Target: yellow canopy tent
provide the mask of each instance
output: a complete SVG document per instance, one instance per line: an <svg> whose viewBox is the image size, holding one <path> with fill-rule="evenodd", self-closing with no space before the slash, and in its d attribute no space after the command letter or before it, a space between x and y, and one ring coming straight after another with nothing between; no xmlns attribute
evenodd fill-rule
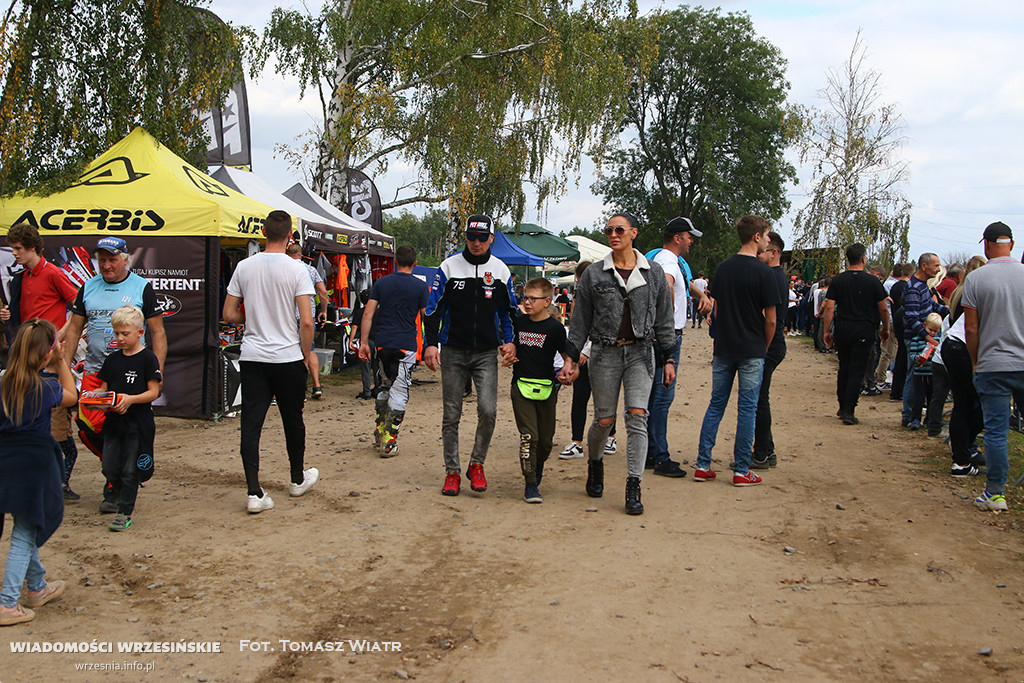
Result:
<svg viewBox="0 0 1024 683"><path fill-rule="evenodd" d="M271 208L218 182L178 157L141 128L137 128L90 164L78 181L64 192L45 197L20 194L0 200L0 235L17 222L28 222L37 226L44 237L51 235L152 236L187 236L262 239L261 224Z"/></svg>
<svg viewBox="0 0 1024 683"><path fill-rule="evenodd" d="M0 243L6 247L5 234L14 223L27 222L37 226L45 242L44 256L65 270L74 283L94 274L89 256L98 239L111 235L127 240L132 270L152 282L162 309L169 342L162 395L155 404L160 414L184 417L210 417L222 411L224 395L230 390L220 352L219 327L224 266L230 261L221 248L263 239L261 225L272 208L225 186L179 158L139 127L89 165L78 181L64 192L44 197L20 194L0 199Z"/></svg>

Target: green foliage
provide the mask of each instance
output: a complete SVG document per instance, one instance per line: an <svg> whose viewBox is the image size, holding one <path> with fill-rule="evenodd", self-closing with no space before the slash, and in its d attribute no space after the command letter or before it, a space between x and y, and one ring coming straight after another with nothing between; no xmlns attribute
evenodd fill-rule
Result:
<svg viewBox="0 0 1024 683"><path fill-rule="evenodd" d="M404 210L396 217L384 213L383 229L389 234L394 236L396 247L406 245L412 246L416 250L420 265L429 266L438 266L445 257L445 240L448 229L448 220L445 210L433 209L421 217Z"/></svg>
<svg viewBox="0 0 1024 683"><path fill-rule="evenodd" d="M24 189L46 193L64 188L77 178L84 165L140 124L174 152L195 163L205 161L206 139L198 114L221 102L241 70L234 31L191 0L151 0L135 3L111 2L104 0L14 0L0 27L0 196Z"/></svg>
<svg viewBox="0 0 1024 683"><path fill-rule="evenodd" d="M575 226L565 235L581 235L601 244L607 244L607 239L603 231L603 227L597 227L588 229Z"/></svg>
<svg viewBox="0 0 1024 683"><path fill-rule="evenodd" d="M800 122L800 142L801 162L812 164L812 188L807 205L798 212L794 221L797 247L840 247L829 252L836 255L829 267L838 268L841 248L857 241L868 247L868 260L890 267L896 261L908 259L910 204L899 189L908 176L907 163L897 156L903 143L902 122L895 105L880 103L880 74L865 65L865 51L859 31L849 55L841 70L831 69L827 72L827 85L821 94L827 105L824 109L800 108L794 110L794 118Z"/></svg>
<svg viewBox="0 0 1024 683"><path fill-rule="evenodd" d="M535 184L540 202L564 188L568 179L577 174L580 156L586 149L601 149L622 118L624 93L631 78L645 71L653 51L631 4L628 16L620 16L621 0L595 0L581 4L535 0L376 0L333 0L316 17L303 11L278 8L255 51L254 70L271 58L278 72L297 75L304 90L316 88L322 103L323 122L289 155L293 163L306 171L314 188L337 204L343 191L342 171L347 165L373 176L385 173L391 164L405 162L418 170L418 178L385 208L393 208L415 202L449 202L454 224L461 224L469 213L483 212L518 223L525 209L524 183Z"/></svg>
<svg viewBox="0 0 1024 683"><path fill-rule="evenodd" d="M784 108L788 85L784 76L785 62L776 46L757 36L748 15L684 7L671 12L652 15L648 24L660 34L658 59L646 77L635 78L629 93L624 131L633 141L600 158L602 169L594 188L610 204L633 212L642 224L636 247L643 250L661 246L662 228L666 221L678 215L690 217L705 236L693 246L687 260L695 270L713 271L715 265L740 247L733 225L739 216L755 212L771 221L779 219L788 206L784 191L785 183L796 176L793 167L782 158L793 127Z"/></svg>

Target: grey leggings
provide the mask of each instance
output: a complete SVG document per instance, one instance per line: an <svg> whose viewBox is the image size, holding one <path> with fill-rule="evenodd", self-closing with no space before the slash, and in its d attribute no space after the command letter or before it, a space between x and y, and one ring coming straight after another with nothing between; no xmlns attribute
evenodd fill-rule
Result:
<svg viewBox="0 0 1024 683"><path fill-rule="evenodd" d="M591 460L602 460L605 443L612 425L602 425L598 420L615 416L621 386L623 390L627 444L628 474L632 477L642 478L646 459L648 442L647 423L647 407L654 376L654 360L652 344L648 342L619 347L594 344L589 363L594 409L594 420L587 434L588 455ZM643 413L629 413L630 409L642 409Z"/></svg>

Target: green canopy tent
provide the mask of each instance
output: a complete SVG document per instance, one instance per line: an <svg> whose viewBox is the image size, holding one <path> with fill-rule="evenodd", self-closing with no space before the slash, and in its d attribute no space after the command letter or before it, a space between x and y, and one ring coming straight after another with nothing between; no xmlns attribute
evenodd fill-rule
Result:
<svg viewBox="0 0 1024 683"><path fill-rule="evenodd" d="M511 241L526 252L543 258L547 264L553 265L568 261L578 261L580 257L579 249L571 242L537 225L528 223L522 223L516 228L511 228L504 231Z"/></svg>

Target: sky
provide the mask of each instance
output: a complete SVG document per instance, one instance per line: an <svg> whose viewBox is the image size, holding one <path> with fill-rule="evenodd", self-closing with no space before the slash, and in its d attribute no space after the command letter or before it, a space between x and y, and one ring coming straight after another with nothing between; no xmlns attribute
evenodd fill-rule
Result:
<svg viewBox="0 0 1024 683"><path fill-rule="evenodd" d="M757 33L777 46L786 60L790 103L823 107L820 91L825 85L827 68L839 68L849 54L859 28L867 51L866 65L881 73L881 102L896 104L904 122L905 143L900 153L909 163L910 177L902 190L912 205L910 230L911 258L929 250L942 256L982 253L978 242L986 225L999 219L1018 231L1015 257L1024 249L1024 158L1020 131L1024 120L1024 60L1020 56L1021 36L1024 32L1024 3L984 0L967 3L944 0L807 0L800 2L723 2L715 5L726 11L745 11L750 15ZM279 144L291 144L321 118L315 91L300 99L297 83L268 71L248 83L254 171L281 191L303 178L274 151ZM605 209L602 199L591 192L593 166L584 161L580 181L539 211L529 204L523 221L539 223L555 232L594 227ZM290 0L212 0L210 8L226 21L261 29L274 6L300 6ZM787 189L791 208L776 227L789 242L793 218L809 192L810 170L798 167L799 182ZM402 184L415 178L415 169L395 163L387 175L374 179L385 202ZM641 12L675 8L677 4L640 1Z"/></svg>

